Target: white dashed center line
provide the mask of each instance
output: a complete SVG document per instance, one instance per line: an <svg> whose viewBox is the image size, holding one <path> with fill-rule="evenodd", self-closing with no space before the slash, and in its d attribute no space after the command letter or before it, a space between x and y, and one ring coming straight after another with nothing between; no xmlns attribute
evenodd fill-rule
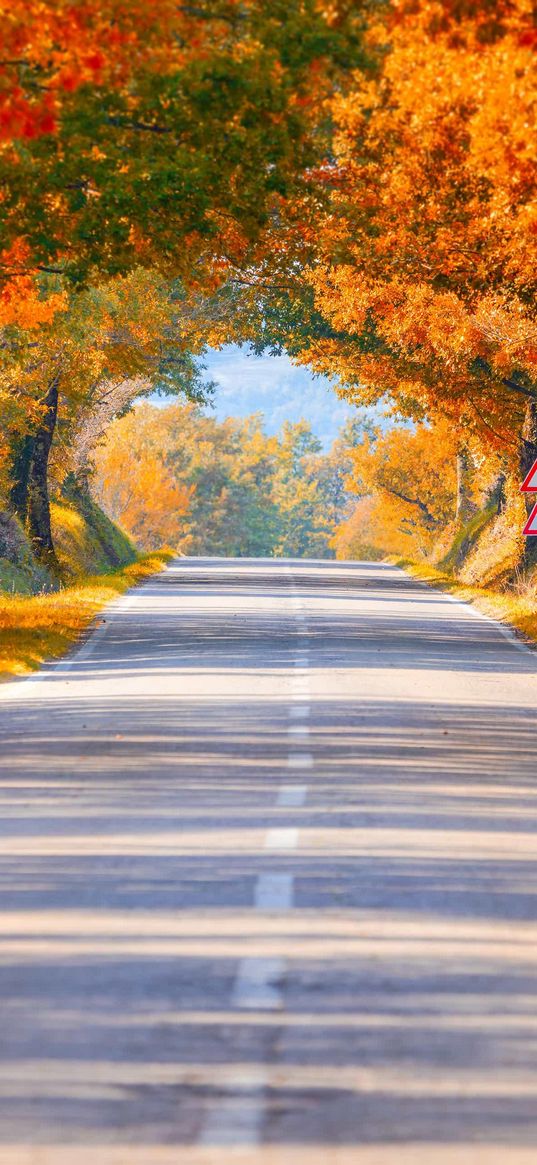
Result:
<svg viewBox="0 0 537 1165"><path fill-rule="evenodd" d="M308 737L310 730L308 724L290 724L287 730L288 735L292 737L299 738L303 739Z"/></svg>
<svg viewBox="0 0 537 1165"><path fill-rule="evenodd" d="M259 876L256 884L254 896L255 905L258 910L267 912L276 911L283 911L291 909L293 905L293 878L291 874L277 873L268 873Z"/></svg>
<svg viewBox="0 0 537 1165"><path fill-rule="evenodd" d="M234 1089L233 1092L213 1102L209 1111L198 1140L199 1146L247 1146L254 1147L260 1145L265 1111L266 1083L260 1071L256 1070L252 1075L253 1081L250 1087L244 1079L244 1073L238 1076L236 1084L230 1082L229 1087Z"/></svg>
<svg viewBox="0 0 537 1165"><path fill-rule="evenodd" d="M311 753L302 752L292 753L288 756L287 764L288 769L309 769L313 768L313 757Z"/></svg>
<svg viewBox="0 0 537 1165"><path fill-rule="evenodd" d="M266 834L265 843L265 849L286 850L291 850L296 848L298 843L298 828L279 828L270 829Z"/></svg>
<svg viewBox="0 0 537 1165"><path fill-rule="evenodd" d="M246 1077L242 1071L230 1084L228 1093L211 1104L198 1139L199 1146L256 1147L261 1144L268 1083L262 1071L254 1069ZM259 957L252 955L240 960L232 992L232 1006L239 1010L273 1011L283 1009L283 983L286 971L286 961L280 957ZM276 871L259 874L254 887L254 908L262 912L290 911L294 903L294 880L291 874ZM310 656L308 647L302 642L296 651L292 662L291 701L308 699L309 694L309 678L308 671ZM298 847L299 831L294 827L278 827L267 830L264 846L267 851L291 851ZM290 745L296 740L306 740L309 735L309 703L294 703L289 704L289 719L300 723L289 724L287 731ZM283 784L278 791L275 804L279 808L297 809L305 804L309 787L304 784ZM290 751L286 763L287 770L314 768L312 753ZM290 600L297 624L296 636L304 637L308 635L302 601L295 592ZM291 579L292 590L297 591Z"/></svg>
<svg viewBox="0 0 537 1165"><path fill-rule="evenodd" d="M278 792L277 803L278 807L285 807L294 808L304 806L308 789L307 785L301 784L283 785Z"/></svg>
<svg viewBox="0 0 537 1165"><path fill-rule="evenodd" d="M232 994L232 1005L239 1009L274 1010L282 1007L281 985L285 970L284 960L280 957L251 956L244 959L240 962Z"/></svg>
<svg viewBox="0 0 537 1165"><path fill-rule="evenodd" d="M291 705L289 708L289 717L292 719L308 719L310 714L310 705Z"/></svg>

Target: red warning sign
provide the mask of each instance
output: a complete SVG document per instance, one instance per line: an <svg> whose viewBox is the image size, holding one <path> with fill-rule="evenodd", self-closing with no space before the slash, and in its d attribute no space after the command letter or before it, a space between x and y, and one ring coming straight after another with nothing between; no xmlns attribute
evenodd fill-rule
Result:
<svg viewBox="0 0 537 1165"><path fill-rule="evenodd" d="M521 492L537 492L537 461L535 461L525 478L520 488Z"/></svg>
<svg viewBox="0 0 537 1165"><path fill-rule="evenodd" d="M523 530L523 534L527 536L530 535L537 535L537 502L533 508L528 518Z"/></svg>

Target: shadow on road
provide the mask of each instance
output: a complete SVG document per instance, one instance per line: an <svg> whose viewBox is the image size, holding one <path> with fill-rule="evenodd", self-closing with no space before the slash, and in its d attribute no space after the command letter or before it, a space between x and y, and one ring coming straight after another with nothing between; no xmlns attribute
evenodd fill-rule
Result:
<svg viewBox="0 0 537 1165"><path fill-rule="evenodd" d="M195 1143L211 1103L232 1090L247 1103L264 1080L263 1143L286 1146L291 1165L293 1146L436 1145L529 1146L537 1144L537 790L535 782L536 709L480 699L480 672L535 675L534 660L515 651L492 626L441 606L446 600L383 568L371 568L376 602L408 604L383 616L367 611L367 570L361 575L355 613L309 611L311 668L466 670L476 672L474 700L430 696L312 697L307 747L315 766L304 773L287 771L289 702L275 682L272 696L233 697L224 677L219 699L188 694L194 674L267 673L289 665L290 615L278 613L274 571L254 579L273 612L248 611L249 588L231 575L203 585L212 613L189 611L187 596L199 583L194 566L142 591L150 611L115 622L90 658L73 661L68 688L62 671L0 709L0 992L3 1002L0 1084L0 1143L72 1144L74 1165L78 1146L115 1144L189 1146ZM241 1009L230 1002L240 959L280 959L283 1009ZM294 910L264 915L253 909L256 879L276 871L293 876ZM305 804L283 809L276 801L282 781L308 781ZM298 849L274 853L265 844L268 829L298 828ZM307 588L324 602L328 574L324 565L307 570ZM179 586L186 595L180 622L167 595ZM136 695L120 686L141 672L147 682ZM98 685L113 676L121 682L103 698ZM180 665L184 688L165 689ZM335 573L331 601L338 599L342 576Z"/></svg>

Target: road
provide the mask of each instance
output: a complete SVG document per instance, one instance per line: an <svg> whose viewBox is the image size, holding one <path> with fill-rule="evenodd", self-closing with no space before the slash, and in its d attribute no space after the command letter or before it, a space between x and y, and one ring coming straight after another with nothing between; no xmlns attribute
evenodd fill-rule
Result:
<svg viewBox="0 0 537 1165"><path fill-rule="evenodd" d="M422 1165L528 1165L537 1161L537 657L471 609L385 565L286 561L183 559L110 609L96 633L67 662L0 690L0 996L2 1000L0 1091L0 1165Z"/></svg>

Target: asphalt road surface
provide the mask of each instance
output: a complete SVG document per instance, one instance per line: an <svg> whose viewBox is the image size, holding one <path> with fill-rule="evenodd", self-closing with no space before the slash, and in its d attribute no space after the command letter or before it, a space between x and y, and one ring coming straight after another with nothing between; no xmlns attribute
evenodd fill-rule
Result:
<svg viewBox="0 0 537 1165"><path fill-rule="evenodd" d="M285 561L184 559L110 609L96 633L66 663L0 690L0 1001L0 1164L7 1165L526 1165L537 1163L537 656L474 611L384 565Z"/></svg>

